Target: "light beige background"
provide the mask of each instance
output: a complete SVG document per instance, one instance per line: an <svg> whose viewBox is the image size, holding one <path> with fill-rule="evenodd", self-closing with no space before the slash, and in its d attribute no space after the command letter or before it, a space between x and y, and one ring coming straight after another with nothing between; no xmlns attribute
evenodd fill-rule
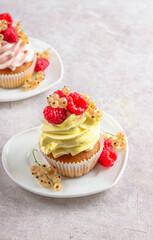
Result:
<svg viewBox="0 0 153 240"><path fill-rule="evenodd" d="M85 92L95 100L100 108L115 117L125 130L129 140L130 150L128 163L123 176L117 185L109 191L88 197L73 199L54 199L38 196L24 190L11 181L4 171L0 161L0 240L20 240L24 239L31 240L48 240L52 239L63 240L71 239L76 240L153 240L153 210L152 206L153 200L153 146L152 142L153 136L153 56L153 1L145 0L115 0L54 0L32 1L14 0L0 0L0 12L9 11L16 20L22 20L24 30L28 35L50 43L60 54L63 60L65 71L63 82L53 89L60 88L64 85L71 86L73 91ZM46 102L46 98L50 91L33 98L21 101L0 104L0 152L6 141L15 134L25 129L39 125L43 108Z"/></svg>

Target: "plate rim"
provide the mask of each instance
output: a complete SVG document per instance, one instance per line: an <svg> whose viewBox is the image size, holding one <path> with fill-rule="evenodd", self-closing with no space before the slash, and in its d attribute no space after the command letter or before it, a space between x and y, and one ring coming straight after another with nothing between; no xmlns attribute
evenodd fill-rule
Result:
<svg viewBox="0 0 153 240"><path fill-rule="evenodd" d="M54 85L58 84L63 78L64 74L64 67L63 62L59 54L52 45L39 39L33 37L29 37L30 41L31 39L33 40L41 42L41 43L49 45L51 49L56 55L60 63L61 68L61 72L60 77L56 82L51 84L52 85L47 86L44 88L39 90L39 92L33 92L32 94L32 91L30 96L16 97L12 99L7 98L7 99L0 98L0 103L7 102L11 102L18 101L30 98L43 93L44 92L51 89Z"/></svg>
<svg viewBox="0 0 153 240"><path fill-rule="evenodd" d="M41 196L57 198L72 198L83 197L92 195L108 190L113 187L117 184L119 180L122 176L126 166L129 152L129 146L127 137L125 132L118 122L110 115L105 112L103 112L104 115L110 119L125 133L125 137L127 144L125 154L125 158L122 166L115 180L112 184L108 186L103 188L104 189L99 188L94 191L94 190L88 192L88 193L73 194L69 194L65 195L59 193L61 192L58 192L58 194L52 194L55 192L49 192L51 193L45 192L41 192L34 189L19 182L11 175L7 169L4 158L5 158L5 154L8 143L18 136L24 133L25 132L37 129L38 128L43 125L41 125L31 128L29 128L20 132L16 134L7 141L4 146L2 150L2 164L5 171L10 178L11 180L24 189L31 192Z"/></svg>

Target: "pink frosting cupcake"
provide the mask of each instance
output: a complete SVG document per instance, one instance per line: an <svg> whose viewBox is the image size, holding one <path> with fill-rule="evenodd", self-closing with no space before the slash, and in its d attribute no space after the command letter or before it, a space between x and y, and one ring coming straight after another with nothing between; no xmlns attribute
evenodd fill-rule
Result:
<svg viewBox="0 0 153 240"><path fill-rule="evenodd" d="M25 82L26 79L30 78L33 72L35 65L36 58L34 52L31 47L30 45L27 37L21 29L20 26L21 24L19 23L14 27L7 21L9 19L5 16L6 20L2 17L6 15L7 16L7 14L0 14L0 48L0 87L7 88L16 88L22 86Z"/></svg>

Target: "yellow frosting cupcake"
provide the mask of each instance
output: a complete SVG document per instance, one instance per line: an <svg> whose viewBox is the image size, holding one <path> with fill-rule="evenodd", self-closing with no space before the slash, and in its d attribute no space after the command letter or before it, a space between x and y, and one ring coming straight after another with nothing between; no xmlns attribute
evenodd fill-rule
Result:
<svg viewBox="0 0 153 240"><path fill-rule="evenodd" d="M48 120L42 120L43 125L41 130L42 132L39 139L39 143L40 149L43 154L50 164L54 165L58 170L61 175L69 177L76 177L85 174L91 170L96 164L103 147L103 139L100 135L100 118L102 114L95 109L95 105L88 97L84 97L77 93L70 93L66 96L61 98L54 93L54 95L49 97L48 103L49 102L51 106L46 107L44 111L44 117ZM66 114L65 120L64 120L59 124L54 124L54 112L58 113L58 109L62 109L60 103L62 100L66 102L63 109L63 114ZM77 111L83 104L84 109L77 112ZM65 93L65 87L62 92ZM52 107L56 104L56 108ZM78 96L78 103L76 100ZM48 115L46 115L46 110L47 112ZM53 96L56 98L54 100ZM51 119L48 117L50 115ZM55 117L57 116L55 113Z"/></svg>

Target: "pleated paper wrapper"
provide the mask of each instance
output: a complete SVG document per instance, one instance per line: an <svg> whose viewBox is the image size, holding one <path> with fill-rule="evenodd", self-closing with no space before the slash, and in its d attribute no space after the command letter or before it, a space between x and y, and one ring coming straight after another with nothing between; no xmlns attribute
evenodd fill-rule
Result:
<svg viewBox="0 0 153 240"><path fill-rule="evenodd" d="M24 84L27 79L31 78L31 77L33 73L36 61L36 57L34 57L32 65L28 68L22 72L14 74L10 74L6 75L8 74L3 75L5 74L0 75L0 87L4 88L8 88L11 89L20 87Z"/></svg>
<svg viewBox="0 0 153 240"><path fill-rule="evenodd" d="M41 152L48 162L50 164L56 167L58 172L61 176L68 177L78 177L88 173L96 164L102 151L104 145L104 141L102 136L101 135L99 139L100 147L99 151L90 158L91 159L86 160L76 163L65 163L58 161L55 160L49 157Z"/></svg>

